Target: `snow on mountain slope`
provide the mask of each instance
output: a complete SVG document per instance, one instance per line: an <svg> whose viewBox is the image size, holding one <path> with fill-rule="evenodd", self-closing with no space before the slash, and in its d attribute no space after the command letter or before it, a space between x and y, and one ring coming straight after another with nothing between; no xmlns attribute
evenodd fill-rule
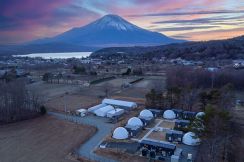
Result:
<svg viewBox="0 0 244 162"><path fill-rule="evenodd" d="M107 15L98 20L90 24L91 26L94 25L98 27L100 29L105 29L109 27L113 27L117 29L118 30L124 30L126 31L130 30L141 29L135 25L132 24L127 21L116 15Z"/></svg>

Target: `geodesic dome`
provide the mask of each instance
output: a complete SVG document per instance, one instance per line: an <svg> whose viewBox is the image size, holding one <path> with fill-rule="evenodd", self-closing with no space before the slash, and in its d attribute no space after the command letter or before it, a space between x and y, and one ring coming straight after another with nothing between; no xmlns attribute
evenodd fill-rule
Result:
<svg viewBox="0 0 244 162"><path fill-rule="evenodd" d="M196 114L196 118L199 118L204 116L206 114L203 112L199 112Z"/></svg>
<svg viewBox="0 0 244 162"><path fill-rule="evenodd" d="M127 123L127 125L134 126L139 126L139 127L143 126L143 122L141 121L142 120L137 117L133 117L129 119Z"/></svg>
<svg viewBox="0 0 244 162"><path fill-rule="evenodd" d="M163 118L168 119L175 119L176 117L176 115L173 110L166 110L163 114Z"/></svg>
<svg viewBox="0 0 244 162"><path fill-rule="evenodd" d="M116 139L127 139L129 134L127 130L126 129L122 127L119 127L115 129L113 133L113 138Z"/></svg>
<svg viewBox="0 0 244 162"><path fill-rule="evenodd" d="M149 110L143 110L141 111L139 117L140 115L140 118L144 119L153 118L153 113Z"/></svg>
<svg viewBox="0 0 244 162"><path fill-rule="evenodd" d="M194 146L199 145L200 144L200 140L196 135L196 134L192 132L190 132L186 133L183 137L183 138L182 142L187 145Z"/></svg>

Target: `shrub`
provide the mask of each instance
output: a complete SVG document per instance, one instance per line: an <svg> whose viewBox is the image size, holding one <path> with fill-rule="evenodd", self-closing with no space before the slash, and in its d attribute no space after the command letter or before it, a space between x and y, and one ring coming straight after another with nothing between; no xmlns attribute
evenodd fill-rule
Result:
<svg viewBox="0 0 244 162"><path fill-rule="evenodd" d="M41 106L40 109L40 113L41 115L45 115L47 112L46 107L45 106Z"/></svg>

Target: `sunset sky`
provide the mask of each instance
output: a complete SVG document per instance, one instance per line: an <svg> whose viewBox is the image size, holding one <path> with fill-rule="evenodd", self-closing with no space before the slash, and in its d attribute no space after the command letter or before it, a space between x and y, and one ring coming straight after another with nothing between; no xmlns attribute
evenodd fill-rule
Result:
<svg viewBox="0 0 244 162"><path fill-rule="evenodd" d="M80 27L101 17L107 14L116 14L122 17L140 27L154 31L160 32L168 36L181 39L192 40L202 40L221 39L244 35L244 0L0 0L0 44L10 44L21 43L32 40L41 38L54 36L75 27Z"/></svg>

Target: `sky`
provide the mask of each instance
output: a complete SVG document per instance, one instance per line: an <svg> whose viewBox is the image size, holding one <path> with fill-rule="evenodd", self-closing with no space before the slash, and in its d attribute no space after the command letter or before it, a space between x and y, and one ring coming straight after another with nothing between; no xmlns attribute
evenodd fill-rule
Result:
<svg viewBox="0 0 244 162"><path fill-rule="evenodd" d="M196 41L223 39L244 35L244 0L0 0L0 44L15 44L22 43L37 39L54 36L76 27L81 27L107 14L115 14L120 16L138 26L152 31L159 32L171 37L181 39Z"/></svg>

